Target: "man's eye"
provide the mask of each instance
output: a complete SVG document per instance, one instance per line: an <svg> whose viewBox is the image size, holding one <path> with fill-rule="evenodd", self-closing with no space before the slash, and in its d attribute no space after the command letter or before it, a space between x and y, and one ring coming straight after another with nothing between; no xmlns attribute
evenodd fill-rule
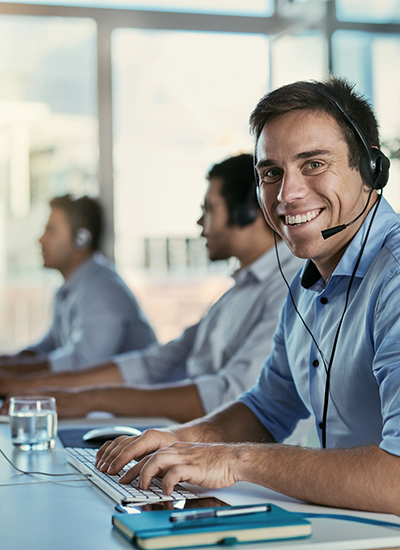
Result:
<svg viewBox="0 0 400 550"><path fill-rule="evenodd" d="M321 167L322 165L322 163L318 161L310 161L308 165L310 169L315 170Z"/></svg>
<svg viewBox="0 0 400 550"><path fill-rule="evenodd" d="M268 183L273 183L279 180L281 176L281 171L277 169L270 169L261 174L260 177L261 181Z"/></svg>

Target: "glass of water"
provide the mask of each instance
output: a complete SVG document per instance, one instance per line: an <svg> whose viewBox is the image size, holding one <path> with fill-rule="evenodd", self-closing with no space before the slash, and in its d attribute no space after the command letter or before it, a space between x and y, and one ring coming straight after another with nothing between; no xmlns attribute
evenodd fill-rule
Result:
<svg viewBox="0 0 400 550"><path fill-rule="evenodd" d="M54 447L57 433L57 421L56 402L54 397L38 396L19 396L10 398L9 413L12 442L17 447L22 450L46 450Z"/></svg>

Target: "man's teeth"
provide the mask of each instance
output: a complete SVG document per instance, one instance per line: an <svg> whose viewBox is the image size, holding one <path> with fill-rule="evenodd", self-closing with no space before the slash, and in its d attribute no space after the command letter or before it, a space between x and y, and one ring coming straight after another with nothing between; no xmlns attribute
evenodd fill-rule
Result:
<svg viewBox="0 0 400 550"><path fill-rule="evenodd" d="M319 213L319 211L311 211L304 214L292 216L285 216L285 221L287 225L299 225L307 222L315 218Z"/></svg>

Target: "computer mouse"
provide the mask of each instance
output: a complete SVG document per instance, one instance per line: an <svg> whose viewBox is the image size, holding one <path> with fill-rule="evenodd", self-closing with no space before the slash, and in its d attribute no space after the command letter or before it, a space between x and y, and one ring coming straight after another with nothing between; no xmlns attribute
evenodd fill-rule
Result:
<svg viewBox="0 0 400 550"><path fill-rule="evenodd" d="M115 439L115 438L123 435L128 436L137 436L141 435L141 431L135 428L127 426L106 426L104 427L91 429L82 436L82 440L90 442L94 441L98 442L102 441L103 442Z"/></svg>

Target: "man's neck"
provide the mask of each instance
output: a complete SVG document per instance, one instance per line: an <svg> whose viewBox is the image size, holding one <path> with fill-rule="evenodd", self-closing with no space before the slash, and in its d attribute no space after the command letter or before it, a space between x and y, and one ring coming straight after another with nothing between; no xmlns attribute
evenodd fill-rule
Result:
<svg viewBox="0 0 400 550"><path fill-rule="evenodd" d="M236 256L239 261L241 267L246 267L254 262L267 252L274 247L275 242L274 238L274 234L271 229L267 234L263 233L263 238L255 239L252 241L248 241L252 243L244 247L242 253ZM277 235L276 237L277 243L281 240Z"/></svg>
<svg viewBox="0 0 400 550"><path fill-rule="evenodd" d="M65 281L67 281L72 275L92 254L90 253L86 253L83 255L79 255L79 257L77 257L66 266L59 270Z"/></svg>
<svg viewBox="0 0 400 550"><path fill-rule="evenodd" d="M255 250L249 250L241 256L242 257L237 256L241 268L249 266L257 260L267 252L274 246L273 242L263 247L259 247Z"/></svg>

